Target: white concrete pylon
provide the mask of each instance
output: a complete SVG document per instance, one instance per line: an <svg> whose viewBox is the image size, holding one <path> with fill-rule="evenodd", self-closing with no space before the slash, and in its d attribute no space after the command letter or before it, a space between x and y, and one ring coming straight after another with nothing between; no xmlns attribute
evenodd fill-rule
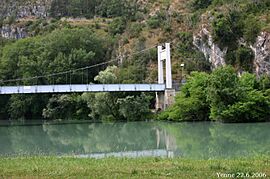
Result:
<svg viewBox="0 0 270 179"><path fill-rule="evenodd" d="M164 84L164 80L163 67L162 51L162 46L158 46L158 83L160 84Z"/></svg>
<svg viewBox="0 0 270 179"><path fill-rule="evenodd" d="M166 87L167 89L171 89L172 87L172 80L171 63L170 45L170 43L166 43L165 45L165 49L162 48L162 46L158 46L158 82L159 84L163 84L164 82L163 62L164 61L165 61L166 67Z"/></svg>

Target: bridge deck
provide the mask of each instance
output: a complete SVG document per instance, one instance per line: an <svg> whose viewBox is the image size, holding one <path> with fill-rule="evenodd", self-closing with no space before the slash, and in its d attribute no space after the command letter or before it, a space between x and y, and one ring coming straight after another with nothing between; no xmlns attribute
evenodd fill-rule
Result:
<svg viewBox="0 0 270 179"><path fill-rule="evenodd" d="M0 94L21 94L42 93L67 93L86 92L138 92L151 92L164 91L165 89L165 84L84 84L76 85L78 84L74 84L70 85L47 85L25 86L1 86L0 89Z"/></svg>

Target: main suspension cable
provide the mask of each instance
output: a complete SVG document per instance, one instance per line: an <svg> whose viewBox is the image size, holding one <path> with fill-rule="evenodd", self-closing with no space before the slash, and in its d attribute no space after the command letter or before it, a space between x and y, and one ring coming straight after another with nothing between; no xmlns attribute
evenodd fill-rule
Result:
<svg viewBox="0 0 270 179"><path fill-rule="evenodd" d="M114 62L121 60L118 58L114 59L109 61L96 64L89 66L87 66L75 69L65 71L56 73L52 73L50 74L37 76L25 78L21 78L6 80L0 80L0 83L16 82L32 80L37 80L41 78L45 78L54 77L59 75L63 75L65 74L67 78L67 75L75 72L80 71L86 70L89 71L89 69L97 67L108 64ZM126 58L143 53L157 47L157 45L150 47L137 52L132 53L126 56ZM87 77L88 79L88 74Z"/></svg>

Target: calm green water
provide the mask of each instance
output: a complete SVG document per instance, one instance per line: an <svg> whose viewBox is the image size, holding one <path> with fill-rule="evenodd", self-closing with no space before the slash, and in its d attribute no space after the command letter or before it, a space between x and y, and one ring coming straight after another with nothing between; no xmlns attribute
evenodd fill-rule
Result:
<svg viewBox="0 0 270 179"><path fill-rule="evenodd" d="M52 155L86 157L102 158L111 156L124 157L158 156L163 157L181 157L198 159L219 158L230 158L263 155L270 155L270 123L236 124L225 124L204 122L200 123L174 123L152 122L132 122L128 123L94 123L74 124L54 125L46 124L35 126L0 126L0 156L10 155L14 156L21 155Z"/></svg>

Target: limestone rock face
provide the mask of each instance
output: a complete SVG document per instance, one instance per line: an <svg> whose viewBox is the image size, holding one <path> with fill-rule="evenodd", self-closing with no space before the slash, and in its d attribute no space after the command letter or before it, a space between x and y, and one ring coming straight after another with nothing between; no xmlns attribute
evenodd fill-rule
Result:
<svg viewBox="0 0 270 179"><path fill-rule="evenodd" d="M8 0L0 2L0 7L1 7L0 11L0 15L3 17L15 16L16 18L35 17L47 17L48 15L49 10L51 6L52 0L43 0L29 1L31 0L20 2L21 1L11 0Z"/></svg>
<svg viewBox="0 0 270 179"><path fill-rule="evenodd" d="M26 27L22 26L23 25L18 25L18 22L23 21L33 20L39 18L47 18L49 15L49 11L51 6L52 0L39 0L33 1L29 0L21 1L9 0L5 0L7 1L0 1L0 16L2 17L3 23L2 21L2 26L0 26L0 36L5 38L12 39L19 39L27 37L28 35ZM6 23L7 19L14 19L10 22Z"/></svg>
<svg viewBox="0 0 270 179"><path fill-rule="evenodd" d="M206 27L202 27L200 31L199 32L194 34L193 38L193 42L196 47L204 54L206 59L208 59L211 64L213 69L217 68L217 67L226 65L225 60L225 56L227 52L226 48L222 50L222 49L218 47L218 45L213 42L213 39L210 32L209 31ZM270 33L268 32L261 32L259 36L257 37L256 42L252 45L249 46L253 51L255 56L254 61L254 71L257 76L262 76L260 75L266 74L270 75ZM248 46L245 42L241 44L247 46Z"/></svg>
<svg viewBox="0 0 270 179"><path fill-rule="evenodd" d="M220 66L224 66L225 64L225 56L227 52L227 49L222 49L218 47L218 45L213 42L213 37L212 37L210 32L209 31L206 27L202 27L200 31L193 36L193 44L204 54L205 58L209 60L209 61L212 65L213 70L214 69Z"/></svg>
<svg viewBox="0 0 270 179"><path fill-rule="evenodd" d="M25 27L17 27L13 25L4 25L4 27L3 25L1 29L0 27L1 34L1 38L2 37L10 39L19 39L24 38L28 36L28 32L27 34Z"/></svg>
<svg viewBox="0 0 270 179"><path fill-rule="evenodd" d="M255 71L256 75L259 76L263 74L267 74L270 75L270 33L266 32L261 32L259 36L257 38L255 44L251 45L250 47L253 51L255 55L254 63Z"/></svg>

